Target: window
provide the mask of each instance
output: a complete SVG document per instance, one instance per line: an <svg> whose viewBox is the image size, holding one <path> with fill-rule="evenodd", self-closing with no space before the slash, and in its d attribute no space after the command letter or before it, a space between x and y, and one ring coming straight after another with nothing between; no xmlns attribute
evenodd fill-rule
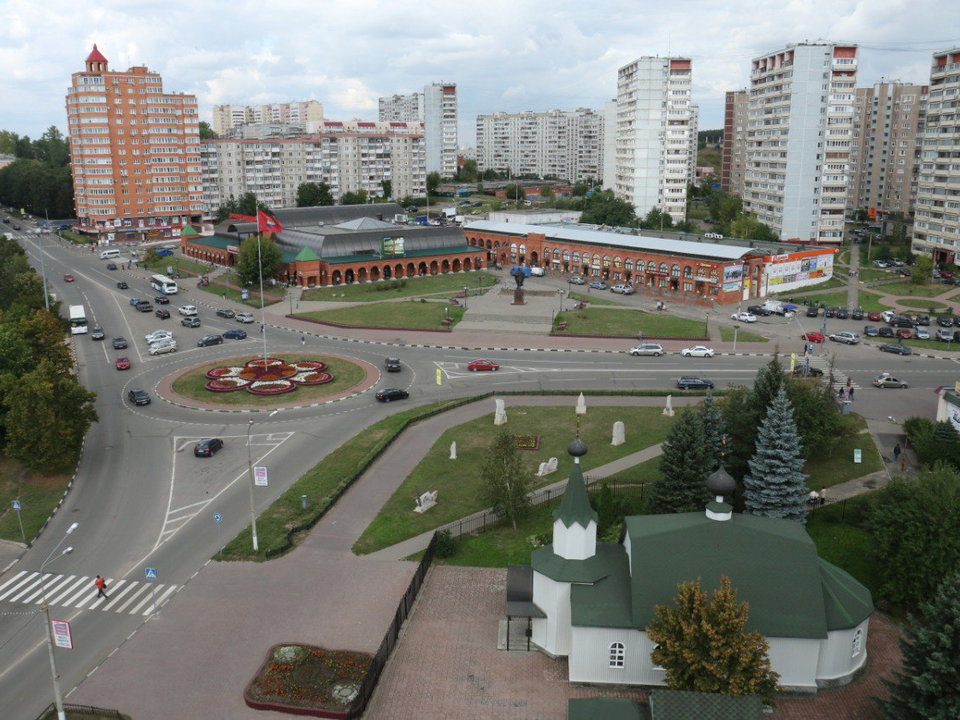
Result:
<svg viewBox="0 0 960 720"><path fill-rule="evenodd" d="M851 657L855 658L862 652L863 629L858 629L855 633L853 638L852 647L852 653Z"/></svg>
<svg viewBox="0 0 960 720"><path fill-rule="evenodd" d="M615 642L610 645L610 651L609 668L623 668L625 663L625 649L623 644L619 642Z"/></svg>

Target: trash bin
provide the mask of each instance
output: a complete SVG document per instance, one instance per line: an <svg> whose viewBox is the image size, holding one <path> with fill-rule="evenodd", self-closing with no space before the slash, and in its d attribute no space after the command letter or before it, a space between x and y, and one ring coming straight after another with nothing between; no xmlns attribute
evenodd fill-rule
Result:
<svg viewBox="0 0 960 720"><path fill-rule="evenodd" d="M852 402L849 400L842 400L841 403L841 415L846 415L850 414L850 410Z"/></svg>

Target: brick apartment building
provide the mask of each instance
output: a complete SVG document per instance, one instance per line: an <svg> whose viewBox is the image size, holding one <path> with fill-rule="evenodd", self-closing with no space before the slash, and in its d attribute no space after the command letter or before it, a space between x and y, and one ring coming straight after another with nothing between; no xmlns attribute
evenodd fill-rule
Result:
<svg viewBox="0 0 960 720"><path fill-rule="evenodd" d="M722 153L721 187L723 191L743 196L746 161L746 143L749 112L749 92L745 90L727 91L725 99L724 127Z"/></svg>

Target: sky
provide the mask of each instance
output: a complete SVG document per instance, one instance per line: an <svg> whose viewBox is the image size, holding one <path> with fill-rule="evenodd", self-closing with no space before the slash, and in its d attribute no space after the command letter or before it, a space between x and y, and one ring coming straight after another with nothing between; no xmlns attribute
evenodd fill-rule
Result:
<svg viewBox="0 0 960 720"><path fill-rule="evenodd" d="M793 43L822 40L859 44L858 87L886 80L927 83L932 52L960 46L960 14L952 0L783 0L766 4L751 0L592 0L485 0L481 3L432 0L291 0L250 1L114 0L80 3L75 0L0 0L0 128L37 138L51 124L66 130L64 98L72 73L80 71L95 42L114 70L142 64L162 74L165 91L195 94L206 122L215 104L251 104L316 99L323 103L326 117L336 120L376 119L378 96L416 92L435 80L458 85L460 145L473 146L477 114L588 107L597 110L616 95L617 69L645 54L692 57L692 100L700 106L700 130L722 127L724 92L748 86L750 59Z"/></svg>

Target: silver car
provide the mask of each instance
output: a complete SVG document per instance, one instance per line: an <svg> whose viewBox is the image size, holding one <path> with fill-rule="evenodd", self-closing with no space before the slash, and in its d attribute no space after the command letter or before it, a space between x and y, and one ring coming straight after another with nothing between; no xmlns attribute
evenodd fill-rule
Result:
<svg viewBox="0 0 960 720"><path fill-rule="evenodd" d="M152 356L176 352L177 348L177 343L173 340L166 340L168 341L163 341L152 344L149 349L149 354Z"/></svg>
<svg viewBox="0 0 960 720"><path fill-rule="evenodd" d="M628 351L631 356L651 356L658 357L664 354L664 349L660 344L654 343L641 343Z"/></svg>
<svg viewBox="0 0 960 720"><path fill-rule="evenodd" d="M625 284L617 284L612 287L611 290L612 293L617 293L625 295L629 295L634 293L634 289L632 286Z"/></svg>

